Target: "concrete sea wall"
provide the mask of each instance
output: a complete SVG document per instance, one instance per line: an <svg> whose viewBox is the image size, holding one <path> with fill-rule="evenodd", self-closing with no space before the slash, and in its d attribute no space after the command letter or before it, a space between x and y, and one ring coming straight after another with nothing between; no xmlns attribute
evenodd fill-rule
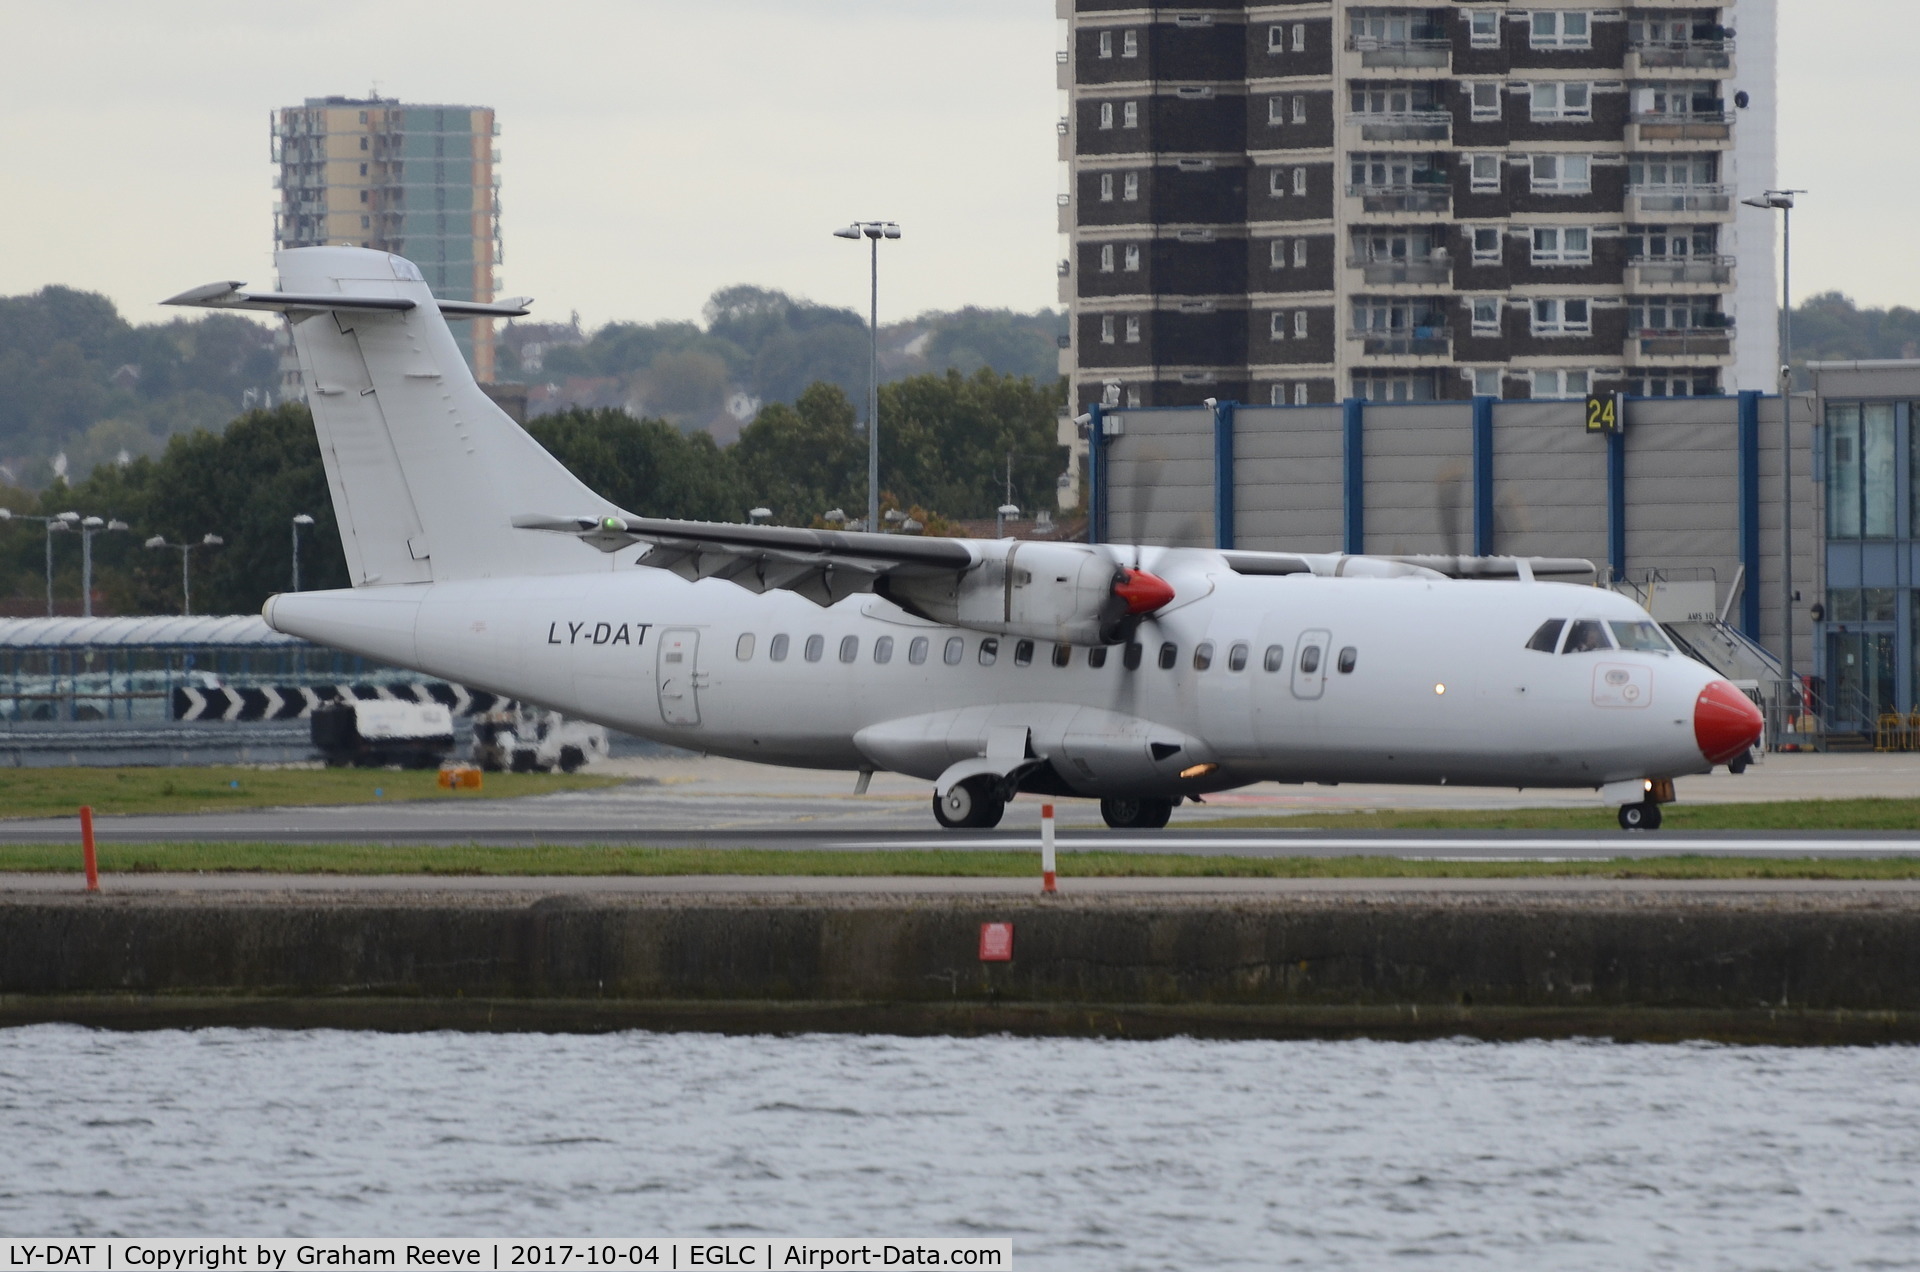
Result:
<svg viewBox="0 0 1920 1272"><path fill-rule="evenodd" d="M1920 894L1879 895L1860 892L1778 895L1591 894L1029 898L787 895L638 896L286 892L125 895L0 894L0 1025L59 1020L118 1027L248 1024L299 1027L592 1030L637 1027L741 1031L1010 1032L1126 1036L1574 1036L1810 1043L1920 1041ZM1012 959L983 962L981 926L1012 923Z"/></svg>

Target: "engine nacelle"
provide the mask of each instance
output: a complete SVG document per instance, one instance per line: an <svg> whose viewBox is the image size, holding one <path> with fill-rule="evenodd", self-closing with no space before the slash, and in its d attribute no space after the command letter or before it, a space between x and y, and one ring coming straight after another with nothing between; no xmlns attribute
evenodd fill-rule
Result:
<svg viewBox="0 0 1920 1272"><path fill-rule="evenodd" d="M1116 596L1116 586L1129 572L1119 569L1106 551L1080 544L1021 541L999 541L983 546L980 564L959 575L889 576L878 590L903 608L933 621L1002 634L1085 646L1116 641L1117 620L1128 615L1127 601ZM1137 579L1153 577L1132 572Z"/></svg>

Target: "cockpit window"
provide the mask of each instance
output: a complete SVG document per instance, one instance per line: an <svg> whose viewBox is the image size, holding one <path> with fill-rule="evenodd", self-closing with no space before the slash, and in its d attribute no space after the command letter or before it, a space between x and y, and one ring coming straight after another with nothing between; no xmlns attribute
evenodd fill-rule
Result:
<svg viewBox="0 0 1920 1272"><path fill-rule="evenodd" d="M1603 624L1597 620L1576 620L1571 625L1562 653L1567 654L1608 650L1612 647Z"/></svg>
<svg viewBox="0 0 1920 1272"><path fill-rule="evenodd" d="M1611 621L1609 625L1620 650L1671 651L1671 645L1657 625L1650 621Z"/></svg>
<svg viewBox="0 0 1920 1272"><path fill-rule="evenodd" d="M1526 644L1526 648L1551 654L1555 651L1561 633L1565 626L1565 619L1549 619L1541 624Z"/></svg>

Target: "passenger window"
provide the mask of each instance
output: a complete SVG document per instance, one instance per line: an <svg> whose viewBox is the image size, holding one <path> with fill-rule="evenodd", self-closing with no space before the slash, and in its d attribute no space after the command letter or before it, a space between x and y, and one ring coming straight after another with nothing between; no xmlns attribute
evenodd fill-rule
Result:
<svg viewBox="0 0 1920 1272"><path fill-rule="evenodd" d="M1305 674L1313 674L1318 671L1321 661L1321 648L1317 645L1309 645L1302 649L1300 657L1300 671Z"/></svg>
<svg viewBox="0 0 1920 1272"><path fill-rule="evenodd" d="M736 645L736 658L741 661L747 661L751 659L755 646L755 636L751 633L742 633L738 639Z"/></svg>
<svg viewBox="0 0 1920 1272"><path fill-rule="evenodd" d="M873 649L873 655L875 663L884 665L890 662L895 642L891 636L882 636L876 639Z"/></svg>
<svg viewBox="0 0 1920 1272"><path fill-rule="evenodd" d="M839 660L843 663L849 664L855 661L858 654L859 640L857 636L850 635L843 638L839 647Z"/></svg>
<svg viewBox="0 0 1920 1272"><path fill-rule="evenodd" d="M1034 641L1027 639L1022 639L1016 643L1014 659L1017 666L1031 666L1035 645Z"/></svg>
<svg viewBox="0 0 1920 1272"><path fill-rule="evenodd" d="M824 649L824 637L816 634L808 637L804 646L804 659L809 662L818 662L822 658Z"/></svg>
<svg viewBox="0 0 1920 1272"><path fill-rule="evenodd" d="M958 665L963 657L964 647L964 639L956 636L948 639L944 647L943 656L944 662L948 665Z"/></svg>
<svg viewBox="0 0 1920 1272"><path fill-rule="evenodd" d="M1610 646L1603 624L1595 620L1576 620L1570 627L1562 653L1567 654L1608 650Z"/></svg>
<svg viewBox="0 0 1920 1272"><path fill-rule="evenodd" d="M912 665L920 665L925 663L929 654L930 644L927 637L916 637L909 643L908 660Z"/></svg>
<svg viewBox="0 0 1920 1272"><path fill-rule="evenodd" d="M1163 642L1159 652L1158 661L1160 669L1172 669L1177 661L1177 645L1172 642Z"/></svg>
<svg viewBox="0 0 1920 1272"><path fill-rule="evenodd" d="M769 649L769 659L774 662L781 662L785 660L788 654L789 646L789 636L782 633L776 635L771 639Z"/></svg>
<svg viewBox="0 0 1920 1272"><path fill-rule="evenodd" d="M1063 644L1056 644L1053 649L1052 662L1055 667L1064 668L1070 666L1071 654L1071 646Z"/></svg>
<svg viewBox="0 0 1920 1272"><path fill-rule="evenodd" d="M1669 651L1672 647L1655 623L1647 621L1611 621L1609 625L1619 648L1624 650Z"/></svg>
<svg viewBox="0 0 1920 1272"><path fill-rule="evenodd" d="M1355 668L1357 660L1357 651L1355 647L1344 647L1339 652L1336 665L1338 671L1343 674L1351 673Z"/></svg>
<svg viewBox="0 0 1920 1272"><path fill-rule="evenodd" d="M1214 651L1214 645L1210 642L1203 642L1195 647L1193 658L1193 666L1196 671L1205 671L1210 668Z"/></svg>
<svg viewBox="0 0 1920 1272"><path fill-rule="evenodd" d="M1228 669L1233 672L1239 672L1244 671L1248 663L1249 647L1247 643L1241 642L1233 645L1230 650L1228 660Z"/></svg>
<svg viewBox="0 0 1920 1272"><path fill-rule="evenodd" d="M1565 626L1565 619L1548 619L1536 630L1526 644L1526 648L1541 652L1553 653L1557 645L1561 633Z"/></svg>
<svg viewBox="0 0 1920 1272"><path fill-rule="evenodd" d="M1270 645L1265 651L1263 661L1264 670L1270 673L1278 672L1284 666L1284 654L1283 647L1279 645Z"/></svg>
<svg viewBox="0 0 1920 1272"><path fill-rule="evenodd" d="M998 640L994 638L984 638L979 645L978 660L981 666L991 666L996 662L998 650Z"/></svg>
<svg viewBox="0 0 1920 1272"><path fill-rule="evenodd" d="M1089 668L1096 669L1103 668L1107 660L1109 650L1104 646L1097 646L1089 649L1087 656L1087 664Z"/></svg>
<svg viewBox="0 0 1920 1272"><path fill-rule="evenodd" d="M1126 670L1137 670L1141 665L1143 653L1143 648L1137 641L1126 645L1123 654L1123 665Z"/></svg>

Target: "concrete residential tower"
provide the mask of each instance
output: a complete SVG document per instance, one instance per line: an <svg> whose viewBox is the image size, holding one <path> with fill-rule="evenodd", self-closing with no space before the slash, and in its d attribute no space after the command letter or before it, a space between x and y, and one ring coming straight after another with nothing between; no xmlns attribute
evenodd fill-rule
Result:
<svg viewBox="0 0 1920 1272"><path fill-rule="evenodd" d="M1062 297L1073 309L1072 348L1061 356L1078 404L1173 405L1214 398L1264 403L1582 396L1592 390L1672 397L1775 387L1773 224L1767 213L1738 218L1739 199L1773 185L1773 0L1599 8L1548 0L1530 5L1186 2L1144 7L1127 0L1056 0L1069 32L1060 77L1071 103L1060 127L1068 180L1062 198Z"/></svg>
<svg viewBox="0 0 1920 1272"><path fill-rule="evenodd" d="M495 299L501 255L496 139L499 130L491 107L411 104L384 98L320 97L273 113L270 143L281 197L274 216L277 248L335 245L370 247L402 255L415 263L438 298L486 301ZM479 382L494 380L494 337L490 320L455 323L456 337Z"/></svg>

